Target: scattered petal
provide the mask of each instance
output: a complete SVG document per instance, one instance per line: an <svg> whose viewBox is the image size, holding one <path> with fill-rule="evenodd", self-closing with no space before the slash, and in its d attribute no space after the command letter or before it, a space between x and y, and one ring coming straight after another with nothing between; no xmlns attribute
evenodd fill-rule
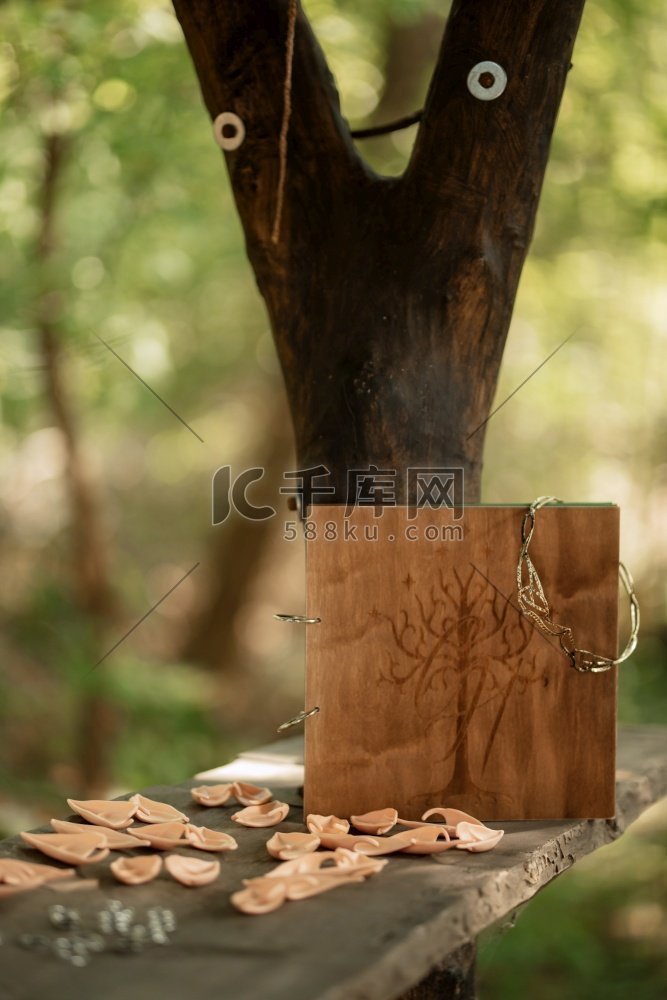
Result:
<svg viewBox="0 0 667 1000"><path fill-rule="evenodd" d="M86 825L74 822L52 819L51 824L52 828L58 833L79 833L91 830L104 836L106 841L106 845L111 850L135 849L150 845L148 840L140 839L137 832L136 836L128 830L114 830L106 827Z"/></svg>
<svg viewBox="0 0 667 1000"><path fill-rule="evenodd" d="M238 846L237 841L230 835L226 833L209 829L205 827L201 827L191 824L187 824L185 828L185 838L190 845L198 849L215 852L221 851L236 850Z"/></svg>
<svg viewBox="0 0 667 1000"><path fill-rule="evenodd" d="M195 787L191 789L191 794L194 801L201 806L210 807L220 806L226 803L233 793L233 784L219 784Z"/></svg>
<svg viewBox="0 0 667 1000"><path fill-rule="evenodd" d="M412 843L403 849L403 853L419 855L442 853L456 846L456 841L452 840L444 827L432 826L422 826L405 832L412 838Z"/></svg>
<svg viewBox="0 0 667 1000"><path fill-rule="evenodd" d="M170 875L177 881L186 886L199 886L208 884L216 880L220 873L220 862L216 860L207 860L175 855L170 855L165 860L165 866Z"/></svg>
<svg viewBox="0 0 667 1000"><path fill-rule="evenodd" d="M455 835L455 826L453 825L428 823L423 821L412 821L399 818L397 824L412 829L419 829L423 828L432 829L436 829L440 831L442 836L451 836Z"/></svg>
<svg viewBox="0 0 667 1000"><path fill-rule="evenodd" d="M352 868L363 873L364 875L375 874L382 870L388 863L388 861L361 853L357 851L350 851L344 848L338 848L333 853L333 858L334 862L339 869L343 869Z"/></svg>
<svg viewBox="0 0 667 1000"><path fill-rule="evenodd" d="M288 876L310 874L315 873L336 876L343 870L353 869L358 872L373 873L381 870L387 863L345 848L337 848L333 850L313 853L288 861L284 862L267 873L263 878L283 878ZM246 884L256 881L251 879Z"/></svg>
<svg viewBox="0 0 667 1000"><path fill-rule="evenodd" d="M268 827L277 825L285 819L289 812L289 804L274 801L258 805L249 806L232 815L232 820L244 826L253 827Z"/></svg>
<svg viewBox="0 0 667 1000"><path fill-rule="evenodd" d="M286 895L288 900L295 901L306 899L330 890L338 888L342 885L363 882L364 878L363 874L352 871L339 871L334 878L325 873L314 875L294 876L286 881Z"/></svg>
<svg viewBox="0 0 667 1000"><path fill-rule="evenodd" d="M275 886L271 887L272 891L264 891L264 887L256 886L250 886L231 895L231 903L240 911L252 915L261 915L275 910L282 906L286 899L286 886L281 882L276 882Z"/></svg>
<svg viewBox="0 0 667 1000"><path fill-rule="evenodd" d="M474 824L463 821L458 823L456 828L458 840L455 844L457 848L476 853L486 852L494 848L500 841L504 834L504 830L493 830L481 824Z"/></svg>
<svg viewBox="0 0 667 1000"><path fill-rule="evenodd" d="M170 850L175 847L186 845L186 826L179 822L164 822L166 823L149 824L139 827L132 827L129 832L146 841L154 848L162 850Z"/></svg>
<svg viewBox="0 0 667 1000"><path fill-rule="evenodd" d="M99 880L91 878L87 879L81 878L75 878L62 881L49 883L47 887L53 891L62 892L66 892L82 890L91 890L99 888Z"/></svg>
<svg viewBox="0 0 667 1000"><path fill-rule="evenodd" d="M306 819L306 824L309 831L318 835L323 832L328 833L348 833L350 826L348 820L339 818L333 815L325 816L314 814L309 814Z"/></svg>
<svg viewBox="0 0 667 1000"><path fill-rule="evenodd" d="M15 885L32 882L36 880L40 883L44 883L60 879L69 878L75 874L75 869L71 868L67 869L57 868L53 866L34 863L12 858L1 858L0 863L0 883Z"/></svg>
<svg viewBox="0 0 667 1000"><path fill-rule="evenodd" d="M169 804L151 800L139 794L136 794L131 797L131 802L135 803L136 814L136 818L142 822L155 825L164 823L177 822L188 823L188 817L177 809Z"/></svg>
<svg viewBox="0 0 667 1000"><path fill-rule="evenodd" d="M68 804L72 810L91 824L113 829L122 829L131 825L136 809L132 801L82 800L67 799Z"/></svg>
<svg viewBox="0 0 667 1000"><path fill-rule="evenodd" d="M238 782L233 782L232 789L232 793L239 803L246 806L259 805L266 803L272 800L273 794L269 788L257 786L248 783Z"/></svg>
<svg viewBox="0 0 667 1000"><path fill-rule="evenodd" d="M162 866L162 858L157 855L142 855L137 857L127 858L120 858L111 863L110 868L115 878L122 883L129 885L135 885L144 884L153 880L158 876Z"/></svg>
<svg viewBox="0 0 667 1000"><path fill-rule="evenodd" d="M447 832L456 840L455 847L475 853L488 851L494 848L502 838L504 831L491 829L475 817L455 808L434 807L423 814L422 820L428 820L430 816L436 815L444 819Z"/></svg>
<svg viewBox="0 0 667 1000"><path fill-rule="evenodd" d="M352 851L357 850L361 851L363 849L364 853L370 854L380 846L381 838L369 836L365 834L333 833L326 831L321 831L318 835L320 839L321 846L331 850L341 847L346 848Z"/></svg>
<svg viewBox="0 0 667 1000"><path fill-rule="evenodd" d="M477 825L483 825L481 821L462 811L454 808L435 807L422 814L422 820L426 821L430 816L435 815L441 816L444 820L446 825L451 826L455 826L461 822L468 822Z"/></svg>
<svg viewBox="0 0 667 1000"><path fill-rule="evenodd" d="M386 860L373 859L345 849L312 853L279 865L265 876L245 881L245 888L232 896L232 904L243 912L254 915L270 912L278 908L287 900L301 900L346 885L360 882L379 871L387 864Z"/></svg>
<svg viewBox="0 0 667 1000"><path fill-rule="evenodd" d="M392 807L379 810L375 810L359 816L351 816L351 822L354 827L364 833L379 835L386 833L394 827L398 820L398 811Z"/></svg>
<svg viewBox="0 0 667 1000"><path fill-rule="evenodd" d="M50 834L33 834L25 832L20 834L23 841L30 846L55 859L74 865L87 864L102 861L109 853L104 836L93 831L87 831L84 827L84 832L67 834L54 833Z"/></svg>
<svg viewBox="0 0 667 1000"><path fill-rule="evenodd" d="M315 851L320 845L320 839L316 834L295 832L287 833L276 832L267 842L266 846L269 855L282 861L292 860Z"/></svg>

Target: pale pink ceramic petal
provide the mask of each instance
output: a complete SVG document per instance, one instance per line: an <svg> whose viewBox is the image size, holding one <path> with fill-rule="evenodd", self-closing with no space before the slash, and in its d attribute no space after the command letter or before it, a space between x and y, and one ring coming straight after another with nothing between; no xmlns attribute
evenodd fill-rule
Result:
<svg viewBox="0 0 667 1000"><path fill-rule="evenodd" d="M55 880L67 878L75 875L75 869L71 868L67 869L57 868L53 866L34 863L12 858L1 858L0 863L0 883L15 885L37 881L44 883Z"/></svg>
<svg viewBox="0 0 667 1000"><path fill-rule="evenodd" d="M438 854L446 851L458 846L457 841L449 840L445 841L439 839L431 842L417 841L411 845L404 848L402 853L408 854L419 855Z"/></svg>
<svg viewBox="0 0 667 1000"><path fill-rule="evenodd" d="M105 827L53 819L50 822L54 831L61 833L77 833L85 831L93 831L104 836L106 841L106 846L115 851L129 849L135 849L151 845L148 840L138 838L127 829L117 830Z"/></svg>
<svg viewBox="0 0 667 1000"><path fill-rule="evenodd" d="M435 807L422 814L422 820L427 820L430 816L435 815L441 816L444 820L447 826L455 826L461 822L467 822L476 825L484 825L480 820L458 809L445 807Z"/></svg>
<svg viewBox="0 0 667 1000"><path fill-rule="evenodd" d="M30 846L53 858L75 866L98 862L107 857L109 852L104 836L91 831L86 831L81 833L63 834L58 833L48 834L33 834L25 832L20 834L23 841Z"/></svg>
<svg viewBox="0 0 667 1000"><path fill-rule="evenodd" d="M457 825L457 830L461 831L462 835L456 843L457 848L475 853L480 853L488 851L494 848L500 841L504 834L504 830L494 830L479 825L463 823Z"/></svg>
<svg viewBox="0 0 667 1000"><path fill-rule="evenodd" d="M401 851L405 851L418 842L425 843L429 843L436 839L437 833L433 837L434 831L428 831L420 836L421 831L407 830L398 833L388 837L383 837L379 838L379 845L375 848L368 848L363 845L356 846L356 849L359 853L370 856L380 856Z"/></svg>
<svg viewBox="0 0 667 1000"><path fill-rule="evenodd" d="M273 857L283 861L292 860L315 851L320 845L320 839L316 834L295 832L291 833L276 832L266 843L268 853Z"/></svg>
<svg viewBox="0 0 667 1000"><path fill-rule="evenodd" d="M449 826L445 824L437 824L420 821L412 821L399 818L396 823L399 825L411 829L418 829L422 828L435 829L441 831L440 835L444 837L455 836L455 826L453 825Z"/></svg>
<svg viewBox="0 0 667 1000"><path fill-rule="evenodd" d="M353 868L357 871L362 871L366 874L374 874L382 870L389 862L385 859L377 857L371 857L356 850L349 850L345 848L337 848L332 852L334 862L339 869ZM331 870L325 867L324 871Z"/></svg>
<svg viewBox="0 0 667 1000"><path fill-rule="evenodd" d="M156 824L148 824L144 826L131 828L130 833L146 841L154 848L161 850L169 850L175 847L186 846L187 842L185 838L186 826L179 822L167 822Z"/></svg>
<svg viewBox="0 0 667 1000"><path fill-rule="evenodd" d="M342 871L352 870L366 872L370 874L381 870L387 862L344 848L336 848L335 850L321 851L305 855L278 865L263 877L268 879L290 877L294 875L319 874L334 876Z"/></svg>
<svg viewBox="0 0 667 1000"><path fill-rule="evenodd" d="M423 825L423 826L410 829L394 837L405 837L407 842L402 853L411 854L436 854L451 849L455 844L444 829L433 825Z"/></svg>
<svg viewBox="0 0 667 1000"><path fill-rule="evenodd" d="M229 784L223 784L203 786L196 787L191 789L191 794L194 801L200 805L208 807L216 807L225 804L233 794L233 786L230 782Z"/></svg>
<svg viewBox="0 0 667 1000"><path fill-rule="evenodd" d="M220 873L220 862L216 860L207 860L175 855L171 855L165 858L165 866L170 875L177 881L186 886L200 886L210 884L218 878Z"/></svg>
<svg viewBox="0 0 667 1000"><path fill-rule="evenodd" d="M364 856L373 857L399 852L418 841L414 831L404 831L389 837L373 837L366 835L320 834L321 846L331 849L340 848L347 848Z"/></svg>
<svg viewBox="0 0 667 1000"><path fill-rule="evenodd" d="M281 883L277 883L272 893L266 893L254 886L249 887L232 894L231 899L232 904L240 911L251 915L259 915L274 911L284 904L286 897L286 887Z"/></svg>
<svg viewBox="0 0 667 1000"><path fill-rule="evenodd" d="M232 786L232 793L239 803L246 806L259 805L266 803L272 800L273 794L269 788L257 786L252 784L236 781Z"/></svg>
<svg viewBox="0 0 667 1000"><path fill-rule="evenodd" d="M339 847L343 847L353 850L364 850L364 853L370 854L380 846L381 838L375 837L365 834L333 833L321 830L318 834L322 847L332 850Z"/></svg>
<svg viewBox="0 0 667 1000"><path fill-rule="evenodd" d="M396 809L390 808L372 811L362 815L352 816L350 818L352 825L358 830L364 833L379 835L386 833L394 827L398 820L398 814Z"/></svg>
<svg viewBox="0 0 667 1000"><path fill-rule="evenodd" d="M134 794L130 801L135 803L136 811L136 818L142 822L155 825L157 824L173 822L179 822L188 823L188 817L177 809L169 804L149 799L139 794Z"/></svg>
<svg viewBox="0 0 667 1000"><path fill-rule="evenodd" d="M142 855L131 858L119 858L111 863L110 868L115 878L122 883L129 885L135 885L144 884L153 880L158 876L162 866L162 858L158 855Z"/></svg>
<svg viewBox="0 0 667 1000"><path fill-rule="evenodd" d="M338 872L335 878L324 875L315 875L293 876L286 880L286 892L288 900L295 901L306 899L348 884L364 882L364 876L351 870L346 872Z"/></svg>
<svg viewBox="0 0 667 1000"><path fill-rule="evenodd" d="M436 842L439 838L449 839L446 829L432 824L424 824L426 825L405 831L395 836L403 836L412 838L419 842L428 843Z"/></svg>
<svg viewBox="0 0 667 1000"><path fill-rule="evenodd" d="M236 907L246 913L259 914L277 909L286 899L301 900L344 885L360 882L381 870L389 862L368 857L341 847L335 850L313 853L280 864L265 876L244 881L245 889L233 895L232 902Z"/></svg>
<svg viewBox="0 0 667 1000"><path fill-rule="evenodd" d="M112 829L123 829L131 825L136 809L133 801L95 800L81 800L67 799L68 804L72 810L91 824Z"/></svg>
<svg viewBox="0 0 667 1000"><path fill-rule="evenodd" d="M53 891L60 892L67 892L83 890L88 891L99 888L99 880L91 878L86 879L82 878L77 878L64 881L51 882L47 884L47 888Z"/></svg>
<svg viewBox="0 0 667 1000"><path fill-rule="evenodd" d="M488 839L488 834L496 831L491 831L489 827L479 823L472 823L465 821L460 821L456 827L456 836L460 842L473 841L483 841Z"/></svg>
<svg viewBox="0 0 667 1000"><path fill-rule="evenodd" d="M216 831L203 827L199 827L192 824L187 824L185 828L185 838L190 845L198 849L216 852L223 851L236 850L238 846L237 841L230 835L220 831Z"/></svg>
<svg viewBox="0 0 667 1000"><path fill-rule="evenodd" d="M278 865L262 877L271 879L318 872L323 865L327 862L335 862L334 852L316 852L303 855L297 858L285 861ZM255 880L248 880L248 884Z"/></svg>
<svg viewBox="0 0 667 1000"><path fill-rule="evenodd" d="M232 820L243 826L254 827L269 827L277 825L285 819L289 812L289 804L273 801L264 804L249 806L231 815Z"/></svg>
<svg viewBox="0 0 667 1000"><path fill-rule="evenodd" d="M315 814L309 814L306 819L306 825L309 831L318 835L322 832L333 833L348 833L350 828L349 821L332 815L326 816Z"/></svg>

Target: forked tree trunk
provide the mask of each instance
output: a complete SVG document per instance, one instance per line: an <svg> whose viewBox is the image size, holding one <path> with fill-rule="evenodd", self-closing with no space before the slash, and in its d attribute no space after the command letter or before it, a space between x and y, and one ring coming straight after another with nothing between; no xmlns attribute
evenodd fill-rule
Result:
<svg viewBox="0 0 667 1000"><path fill-rule="evenodd" d="M299 10L296 28L284 206L278 243L271 242L279 178L279 138L282 119L289 0L174 0L211 118L230 110L243 118L247 136L238 150L225 154L250 258L270 316L294 420L299 468L328 467L338 500L347 496L348 469L387 468L399 470L397 501L409 501L402 472L409 466L461 467L465 471L467 500L479 499L484 429L474 433L489 414L521 269L530 241L551 138L584 0L454 0L411 159L400 179L376 176L358 154L340 110L333 80L303 12ZM466 82L472 66L489 59L503 66L508 80L505 92L493 101L472 96Z"/></svg>

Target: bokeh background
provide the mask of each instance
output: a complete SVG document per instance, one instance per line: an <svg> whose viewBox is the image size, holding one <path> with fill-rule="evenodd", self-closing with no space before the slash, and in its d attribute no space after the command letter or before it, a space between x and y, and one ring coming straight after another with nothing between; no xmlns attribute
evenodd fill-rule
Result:
<svg viewBox="0 0 667 1000"><path fill-rule="evenodd" d="M67 795L115 794L154 782L176 782L273 736L276 726L302 706L303 652L299 632L272 621L273 611L303 608L303 544L282 537L291 514L278 494L282 471L294 467L289 419L267 319L252 276L220 153L215 145L178 24L164 0L98 0L93 4L28 0L0 5L0 518L2 635L0 642L0 833L9 834L49 818ZM666 8L662 0L588 0L552 148L533 247L524 272L498 390L499 402L571 333L571 341L489 422L483 497L488 502L525 502L544 492L579 501L614 500L622 507L622 552L636 577L644 622L639 651L620 674L620 721L667 722L667 531L667 405L664 381L667 333ZM481 950L482 997L658 998L667 991L667 812L658 806L626 836L544 890L509 934L490 936ZM422 105L448 5L440 0L304 0L338 81L344 114L353 125L387 121ZM260 525L233 518L214 528L211 523L211 479L216 468L229 464L236 470L263 465L268 474L254 495L278 505L281 515ZM415 137L412 129L359 144L376 170L400 173ZM190 426L186 428L107 348L115 350ZM95 668L95 664L165 594L160 606Z"/></svg>

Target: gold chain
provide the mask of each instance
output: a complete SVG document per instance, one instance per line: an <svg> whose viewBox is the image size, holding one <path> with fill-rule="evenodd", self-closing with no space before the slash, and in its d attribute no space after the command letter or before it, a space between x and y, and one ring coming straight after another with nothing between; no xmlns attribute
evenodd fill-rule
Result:
<svg viewBox="0 0 667 1000"><path fill-rule="evenodd" d="M561 647L575 669L582 673L607 671L627 659L636 648L640 622L640 610L631 575L623 563L619 562L619 575L630 602L631 633L625 648L619 657L615 659L598 655L575 646L572 628L553 621L550 607L536 569L528 554L529 546L535 530L536 513L540 508L552 503L562 503L557 497L540 497L531 504L524 516L521 531L522 543L517 570L518 604L522 613L536 624L542 632L558 638Z"/></svg>

